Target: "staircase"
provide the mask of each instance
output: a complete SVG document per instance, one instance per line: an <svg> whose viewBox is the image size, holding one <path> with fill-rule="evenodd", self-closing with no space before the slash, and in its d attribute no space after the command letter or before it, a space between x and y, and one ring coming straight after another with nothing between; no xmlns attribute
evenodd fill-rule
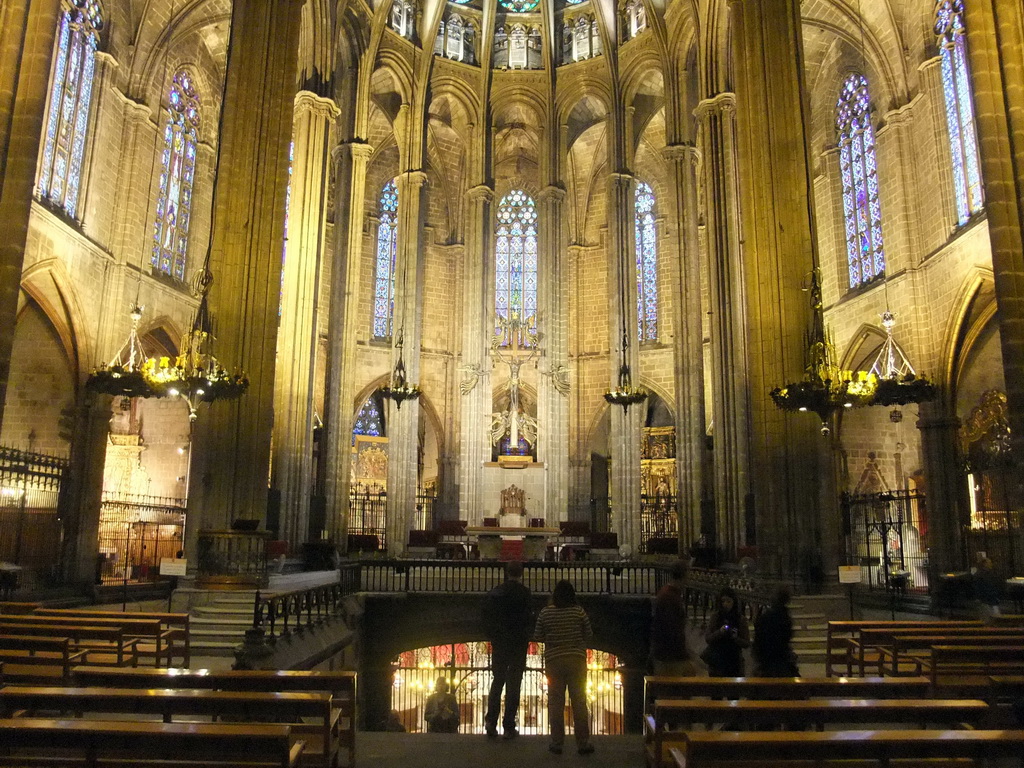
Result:
<svg viewBox="0 0 1024 768"><path fill-rule="evenodd" d="M791 606L791 617L793 621L793 632L792 647L797 656L802 674L809 676L809 670L805 669L809 664L823 664L825 660L827 625L827 620L824 614L805 607L799 604L799 598L795 598Z"/></svg>

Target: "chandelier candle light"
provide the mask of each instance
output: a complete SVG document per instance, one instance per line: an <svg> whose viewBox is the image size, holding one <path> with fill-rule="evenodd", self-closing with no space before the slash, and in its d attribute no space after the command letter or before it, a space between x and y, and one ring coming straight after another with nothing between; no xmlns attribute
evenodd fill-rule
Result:
<svg viewBox="0 0 1024 768"><path fill-rule="evenodd" d="M604 393L604 398L609 404L622 406L625 415L631 405L636 405L646 400L649 394L646 388L633 385L631 371L628 361L628 355L629 337L626 317L627 307L627 300L626 295L628 274L626 263L625 253L620 253L619 260L619 285L621 340L621 355L618 375L617 386Z"/></svg>

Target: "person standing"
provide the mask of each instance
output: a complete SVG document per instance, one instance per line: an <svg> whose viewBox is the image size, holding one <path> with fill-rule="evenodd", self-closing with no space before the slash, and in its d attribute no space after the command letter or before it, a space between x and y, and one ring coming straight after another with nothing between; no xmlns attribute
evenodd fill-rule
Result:
<svg viewBox="0 0 1024 768"><path fill-rule="evenodd" d="M492 682L489 690L487 710L485 714L485 727L488 738L498 738L497 723L502 720L504 739L511 739L519 735L516 723L521 688L532 624L532 592L522 583L523 565L518 561L511 561L505 566L506 581L488 593L485 599L483 616L485 633L491 644L491 660ZM500 718L502 688L506 689L504 717Z"/></svg>
<svg viewBox="0 0 1024 768"><path fill-rule="evenodd" d="M550 603L539 613L534 638L545 645L544 657L548 688L548 714L551 732L549 751L555 754L562 754L565 735L564 716L566 689L568 689L571 704L577 752L581 755L589 755L595 751L590 741L589 713L586 697L586 656L587 642L592 636L592 629L588 616L577 601L574 587L565 579L555 585Z"/></svg>
<svg viewBox="0 0 1024 768"><path fill-rule="evenodd" d="M707 645L701 657L708 667L709 675L713 677L740 677L744 675L744 661L741 649L749 646L749 628L746 620L739 608L735 592L731 588L725 587L719 593L716 610L711 617L705 637Z"/></svg>
<svg viewBox="0 0 1024 768"><path fill-rule="evenodd" d="M979 558L977 569L973 576L973 589L975 598L978 602L979 618L988 623L992 622L993 618L1000 615L1000 605L1002 582L994 569L992 560L987 557Z"/></svg>
<svg viewBox="0 0 1024 768"><path fill-rule="evenodd" d="M788 608L791 597L787 587L780 587L775 593L771 606L755 620L752 649L755 676L774 677L796 677L800 674L791 645L793 632L792 619Z"/></svg>
<svg viewBox="0 0 1024 768"><path fill-rule="evenodd" d="M688 652L685 633L686 615L683 589L688 568L687 563L681 560L672 565L669 582L658 591L654 600L652 615L651 636L651 654L654 675L679 676L696 676L696 667Z"/></svg>
<svg viewBox="0 0 1024 768"><path fill-rule="evenodd" d="M437 679L433 693L427 698L424 716L428 726L427 731L433 733L457 733L461 722L458 702L455 695L449 691L449 684L446 678L442 676Z"/></svg>

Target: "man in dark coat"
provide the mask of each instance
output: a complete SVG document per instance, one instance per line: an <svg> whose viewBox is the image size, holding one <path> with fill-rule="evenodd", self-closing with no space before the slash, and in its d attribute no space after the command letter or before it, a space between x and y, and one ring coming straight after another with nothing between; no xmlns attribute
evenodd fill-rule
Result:
<svg viewBox="0 0 1024 768"><path fill-rule="evenodd" d="M516 717L520 699L521 684L526 662L527 651L533 625L531 591L522 582L523 566L521 562L513 561L506 564L506 581L488 593L484 602L483 619L485 633L492 646L491 656L492 678L485 718L486 733L489 738L497 738L497 726L501 710L501 693L505 689L504 716L501 720L505 739L517 737Z"/></svg>
<svg viewBox="0 0 1024 768"><path fill-rule="evenodd" d="M672 565L669 582L661 588L654 599L651 630L651 656L655 675L690 676L696 675L696 668L689 654L686 641L686 617L683 592L688 565L685 561L678 561Z"/></svg>

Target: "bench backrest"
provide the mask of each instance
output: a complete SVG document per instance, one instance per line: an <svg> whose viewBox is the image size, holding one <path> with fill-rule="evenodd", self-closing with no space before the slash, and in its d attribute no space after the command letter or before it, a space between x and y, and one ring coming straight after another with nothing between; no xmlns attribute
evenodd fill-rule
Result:
<svg viewBox="0 0 1024 768"><path fill-rule="evenodd" d="M826 698L863 698L919 697L929 695L930 681L925 677L886 678L878 677L852 678L829 677L821 678L714 678L647 676L645 680L645 702L651 703L658 698L680 698L696 696L766 699L796 696Z"/></svg>
<svg viewBox="0 0 1024 768"><path fill-rule="evenodd" d="M0 620L5 624L26 624L43 625L55 628L71 628L85 626L122 628L126 635L138 637L155 637L161 633L160 621L131 618L122 619L93 617L86 620L80 618L44 616L36 613L26 615L12 616L5 616Z"/></svg>
<svg viewBox="0 0 1024 768"><path fill-rule="evenodd" d="M73 669L74 678L80 685L143 688L193 688L263 692L286 691L329 691L336 696L354 696L357 673L348 671L295 671L259 670L203 671L183 669L99 669L82 667Z"/></svg>

